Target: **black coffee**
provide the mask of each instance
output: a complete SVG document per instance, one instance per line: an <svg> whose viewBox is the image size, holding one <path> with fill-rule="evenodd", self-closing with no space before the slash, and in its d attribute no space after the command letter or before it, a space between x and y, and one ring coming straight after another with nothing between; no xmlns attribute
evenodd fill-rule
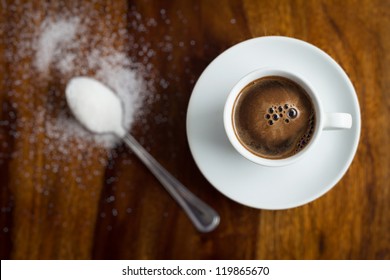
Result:
<svg viewBox="0 0 390 280"><path fill-rule="evenodd" d="M289 157L295 154L304 148L310 141L314 132L315 124L315 114L314 107L309 96L301 86L294 82L286 78L277 76L268 76L254 81L247 85L240 93L235 101L232 118L234 130L239 140L245 148L254 154L264 158L275 159L281 159Z"/></svg>

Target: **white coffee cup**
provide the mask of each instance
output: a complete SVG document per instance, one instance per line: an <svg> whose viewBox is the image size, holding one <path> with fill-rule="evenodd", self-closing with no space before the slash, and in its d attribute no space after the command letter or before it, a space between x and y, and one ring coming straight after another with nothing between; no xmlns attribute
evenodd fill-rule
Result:
<svg viewBox="0 0 390 280"><path fill-rule="evenodd" d="M309 153L313 146L315 146L324 130L335 130L350 129L352 125L352 116L347 113L324 112L320 97L319 96L309 82L302 77L286 70L274 68L261 68L247 74L236 83L231 90L226 101L224 109L224 125L227 136L233 146L242 156L251 161L260 165L274 167L283 166L294 163L305 155ZM301 150L295 154L289 157L281 159L272 159L259 156L251 152L241 144L235 132L232 115L236 99L243 89L249 84L254 81L267 76L278 76L286 78L298 84L305 90L311 99L314 108L316 121L314 131L311 139L307 145Z"/></svg>

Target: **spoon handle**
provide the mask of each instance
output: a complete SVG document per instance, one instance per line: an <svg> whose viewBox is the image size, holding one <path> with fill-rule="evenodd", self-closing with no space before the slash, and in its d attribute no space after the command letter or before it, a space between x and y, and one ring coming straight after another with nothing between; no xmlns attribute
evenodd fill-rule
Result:
<svg viewBox="0 0 390 280"><path fill-rule="evenodd" d="M220 218L216 211L206 204L193 194L185 187L152 157L130 134L127 133L123 138L124 141L129 147L149 169L155 176L170 194L184 210L197 229L201 232L209 232L213 230L218 226Z"/></svg>

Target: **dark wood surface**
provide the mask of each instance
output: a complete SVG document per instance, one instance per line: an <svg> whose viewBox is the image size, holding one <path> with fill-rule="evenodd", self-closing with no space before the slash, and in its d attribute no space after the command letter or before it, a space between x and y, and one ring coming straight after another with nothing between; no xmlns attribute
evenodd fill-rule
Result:
<svg viewBox="0 0 390 280"><path fill-rule="evenodd" d="M0 1L0 255L2 259L375 259L390 259L390 137L390 56L390 1L206 1L52 1L15 4L11 1ZM252 209L233 202L216 191L200 173L191 155L186 138L186 110L193 86L202 71L222 51L243 40L264 35L290 36L310 42L330 54L345 70L356 88L362 112L362 133L357 155L345 176L329 193L308 205L283 211L268 211ZM49 108L63 107L63 91L67 77L61 79L54 72L42 80L32 65L33 57L17 55L18 43L26 30L34 32L46 17L59 17L67 13L90 19L100 37L116 33L120 27L126 29L126 37L153 50L156 54L147 61L153 66L145 77L149 82L155 100L144 105L144 116L135 123L132 132L155 157L160 162L193 192L215 208L221 214L221 224L213 233L199 234L181 210L137 158L121 144L108 152L93 142L80 147L71 141L64 142L47 135L44 119L37 113L39 108L47 108L47 117L51 117ZM142 64L145 55L130 46L127 56ZM118 45L129 43L118 35L113 42ZM158 114L167 120L160 123L154 118ZM147 26L147 32L140 31L140 24ZM147 23L153 17L157 24ZM67 153L65 157L62 148L65 144Z"/></svg>

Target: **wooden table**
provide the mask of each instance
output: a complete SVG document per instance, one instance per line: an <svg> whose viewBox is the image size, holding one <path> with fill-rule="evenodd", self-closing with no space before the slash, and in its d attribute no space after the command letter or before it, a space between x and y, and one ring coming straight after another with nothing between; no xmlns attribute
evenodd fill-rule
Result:
<svg viewBox="0 0 390 280"><path fill-rule="evenodd" d="M390 149L389 92L390 84L390 1L144 1L39 1L17 5L9 1L0 1L0 253L2 259L312 259L390 259ZM362 116L362 133L356 157L343 179L328 193L319 199L302 207L280 211L255 210L238 204L221 195L200 173L191 155L186 138L186 110L194 84L205 67L222 51L243 40L264 35L290 36L310 42L330 54L345 70L355 86L360 103ZM155 51L148 61L151 65L145 76L155 99L143 106L144 116L136 122L132 131L153 156L193 192L215 208L221 214L221 224L213 233L200 234L196 231L183 212L137 158L121 144L113 148L110 157L105 149L94 143L78 146L73 140L65 141L48 134L45 121L65 105L63 93L66 81L52 70L44 80L33 65L33 58L27 51L23 57L17 44L36 31L47 17L66 17L70 15L88 18L100 36L111 36L124 27L128 38ZM129 48L127 56L142 64L146 55L135 48ZM117 47L127 43L118 35L112 38ZM156 121L157 113L164 121Z"/></svg>

